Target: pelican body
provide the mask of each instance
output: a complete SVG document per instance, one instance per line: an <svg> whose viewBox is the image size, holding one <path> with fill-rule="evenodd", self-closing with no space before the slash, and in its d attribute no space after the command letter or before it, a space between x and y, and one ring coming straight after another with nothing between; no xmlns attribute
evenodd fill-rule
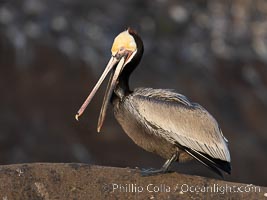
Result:
<svg viewBox="0 0 267 200"><path fill-rule="evenodd" d="M210 113L198 104L190 101L184 96L171 90L163 89L141 88L130 90L129 85L129 77L140 61L144 50L142 40L134 30L128 28L127 30L119 34L115 39L111 49L112 55L110 60L107 66L99 80L76 115L76 120L81 115L95 94L104 79L111 70L111 74L105 94L98 122L97 130L99 133L105 118L108 103L112 103L115 117L127 135L139 146L147 151L155 153L167 160L164 164L161 169L155 170L150 169L141 171L143 175L148 175L167 172L171 164L176 161L186 161L194 158L221 176L222 176L221 170L230 174L231 170L230 157L227 141L217 123Z"/></svg>

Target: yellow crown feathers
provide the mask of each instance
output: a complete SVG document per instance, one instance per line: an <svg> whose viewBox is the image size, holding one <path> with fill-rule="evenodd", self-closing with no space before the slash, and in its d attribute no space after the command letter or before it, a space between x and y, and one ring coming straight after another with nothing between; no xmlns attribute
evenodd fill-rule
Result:
<svg viewBox="0 0 267 200"><path fill-rule="evenodd" d="M119 50L122 46L123 47L128 50L133 51L135 51L137 48L135 41L132 35L129 34L128 30L126 30L118 35L114 40L111 51L112 55L115 56L115 55Z"/></svg>

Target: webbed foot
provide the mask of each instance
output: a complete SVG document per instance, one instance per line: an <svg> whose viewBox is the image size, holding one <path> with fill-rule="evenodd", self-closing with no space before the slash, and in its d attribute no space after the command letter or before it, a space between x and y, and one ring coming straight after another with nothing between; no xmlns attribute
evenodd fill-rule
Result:
<svg viewBox="0 0 267 200"><path fill-rule="evenodd" d="M156 175L158 174L169 173L173 171L169 171L169 168L171 164L179 158L179 154L177 151L176 153L172 155L172 157L165 162L163 166L159 169L152 169L154 168L146 169L142 169L141 172L141 176L147 176Z"/></svg>
<svg viewBox="0 0 267 200"><path fill-rule="evenodd" d="M148 169L142 169L141 172L141 176L149 176L161 174L167 173L171 173L173 171L169 171L163 168L158 169L150 168Z"/></svg>

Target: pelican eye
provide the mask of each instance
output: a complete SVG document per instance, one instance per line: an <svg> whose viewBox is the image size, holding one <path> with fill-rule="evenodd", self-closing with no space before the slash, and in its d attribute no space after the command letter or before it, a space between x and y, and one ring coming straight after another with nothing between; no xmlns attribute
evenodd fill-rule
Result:
<svg viewBox="0 0 267 200"><path fill-rule="evenodd" d="M113 57L116 57L118 59L122 58L124 56L129 56L127 55L131 52L124 47L120 47L118 51Z"/></svg>

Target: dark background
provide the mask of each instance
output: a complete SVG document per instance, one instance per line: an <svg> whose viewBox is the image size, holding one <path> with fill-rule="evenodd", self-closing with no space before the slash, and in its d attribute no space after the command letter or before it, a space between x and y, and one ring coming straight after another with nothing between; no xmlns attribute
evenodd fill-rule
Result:
<svg viewBox="0 0 267 200"><path fill-rule="evenodd" d="M132 76L131 87L172 88L204 106L216 118L229 142L233 168L231 176L226 176L226 180L263 185L267 186L267 137L266 133L267 127L267 2L263 0L235 0L231 1L205 0L194 1L158 0L126 0L122 1L86 0L24 0L0 1L0 164L8 164L30 162L79 162L122 167L160 167L165 161L157 156L144 151L132 142L116 122L110 109L101 134L96 133L96 126L105 87L103 86L78 122L73 119L78 109L96 82L108 61L111 54L110 49L115 36L129 26L137 30L143 39L145 47L145 51L142 62ZM177 164L173 168L179 172L219 178L197 162Z"/></svg>

